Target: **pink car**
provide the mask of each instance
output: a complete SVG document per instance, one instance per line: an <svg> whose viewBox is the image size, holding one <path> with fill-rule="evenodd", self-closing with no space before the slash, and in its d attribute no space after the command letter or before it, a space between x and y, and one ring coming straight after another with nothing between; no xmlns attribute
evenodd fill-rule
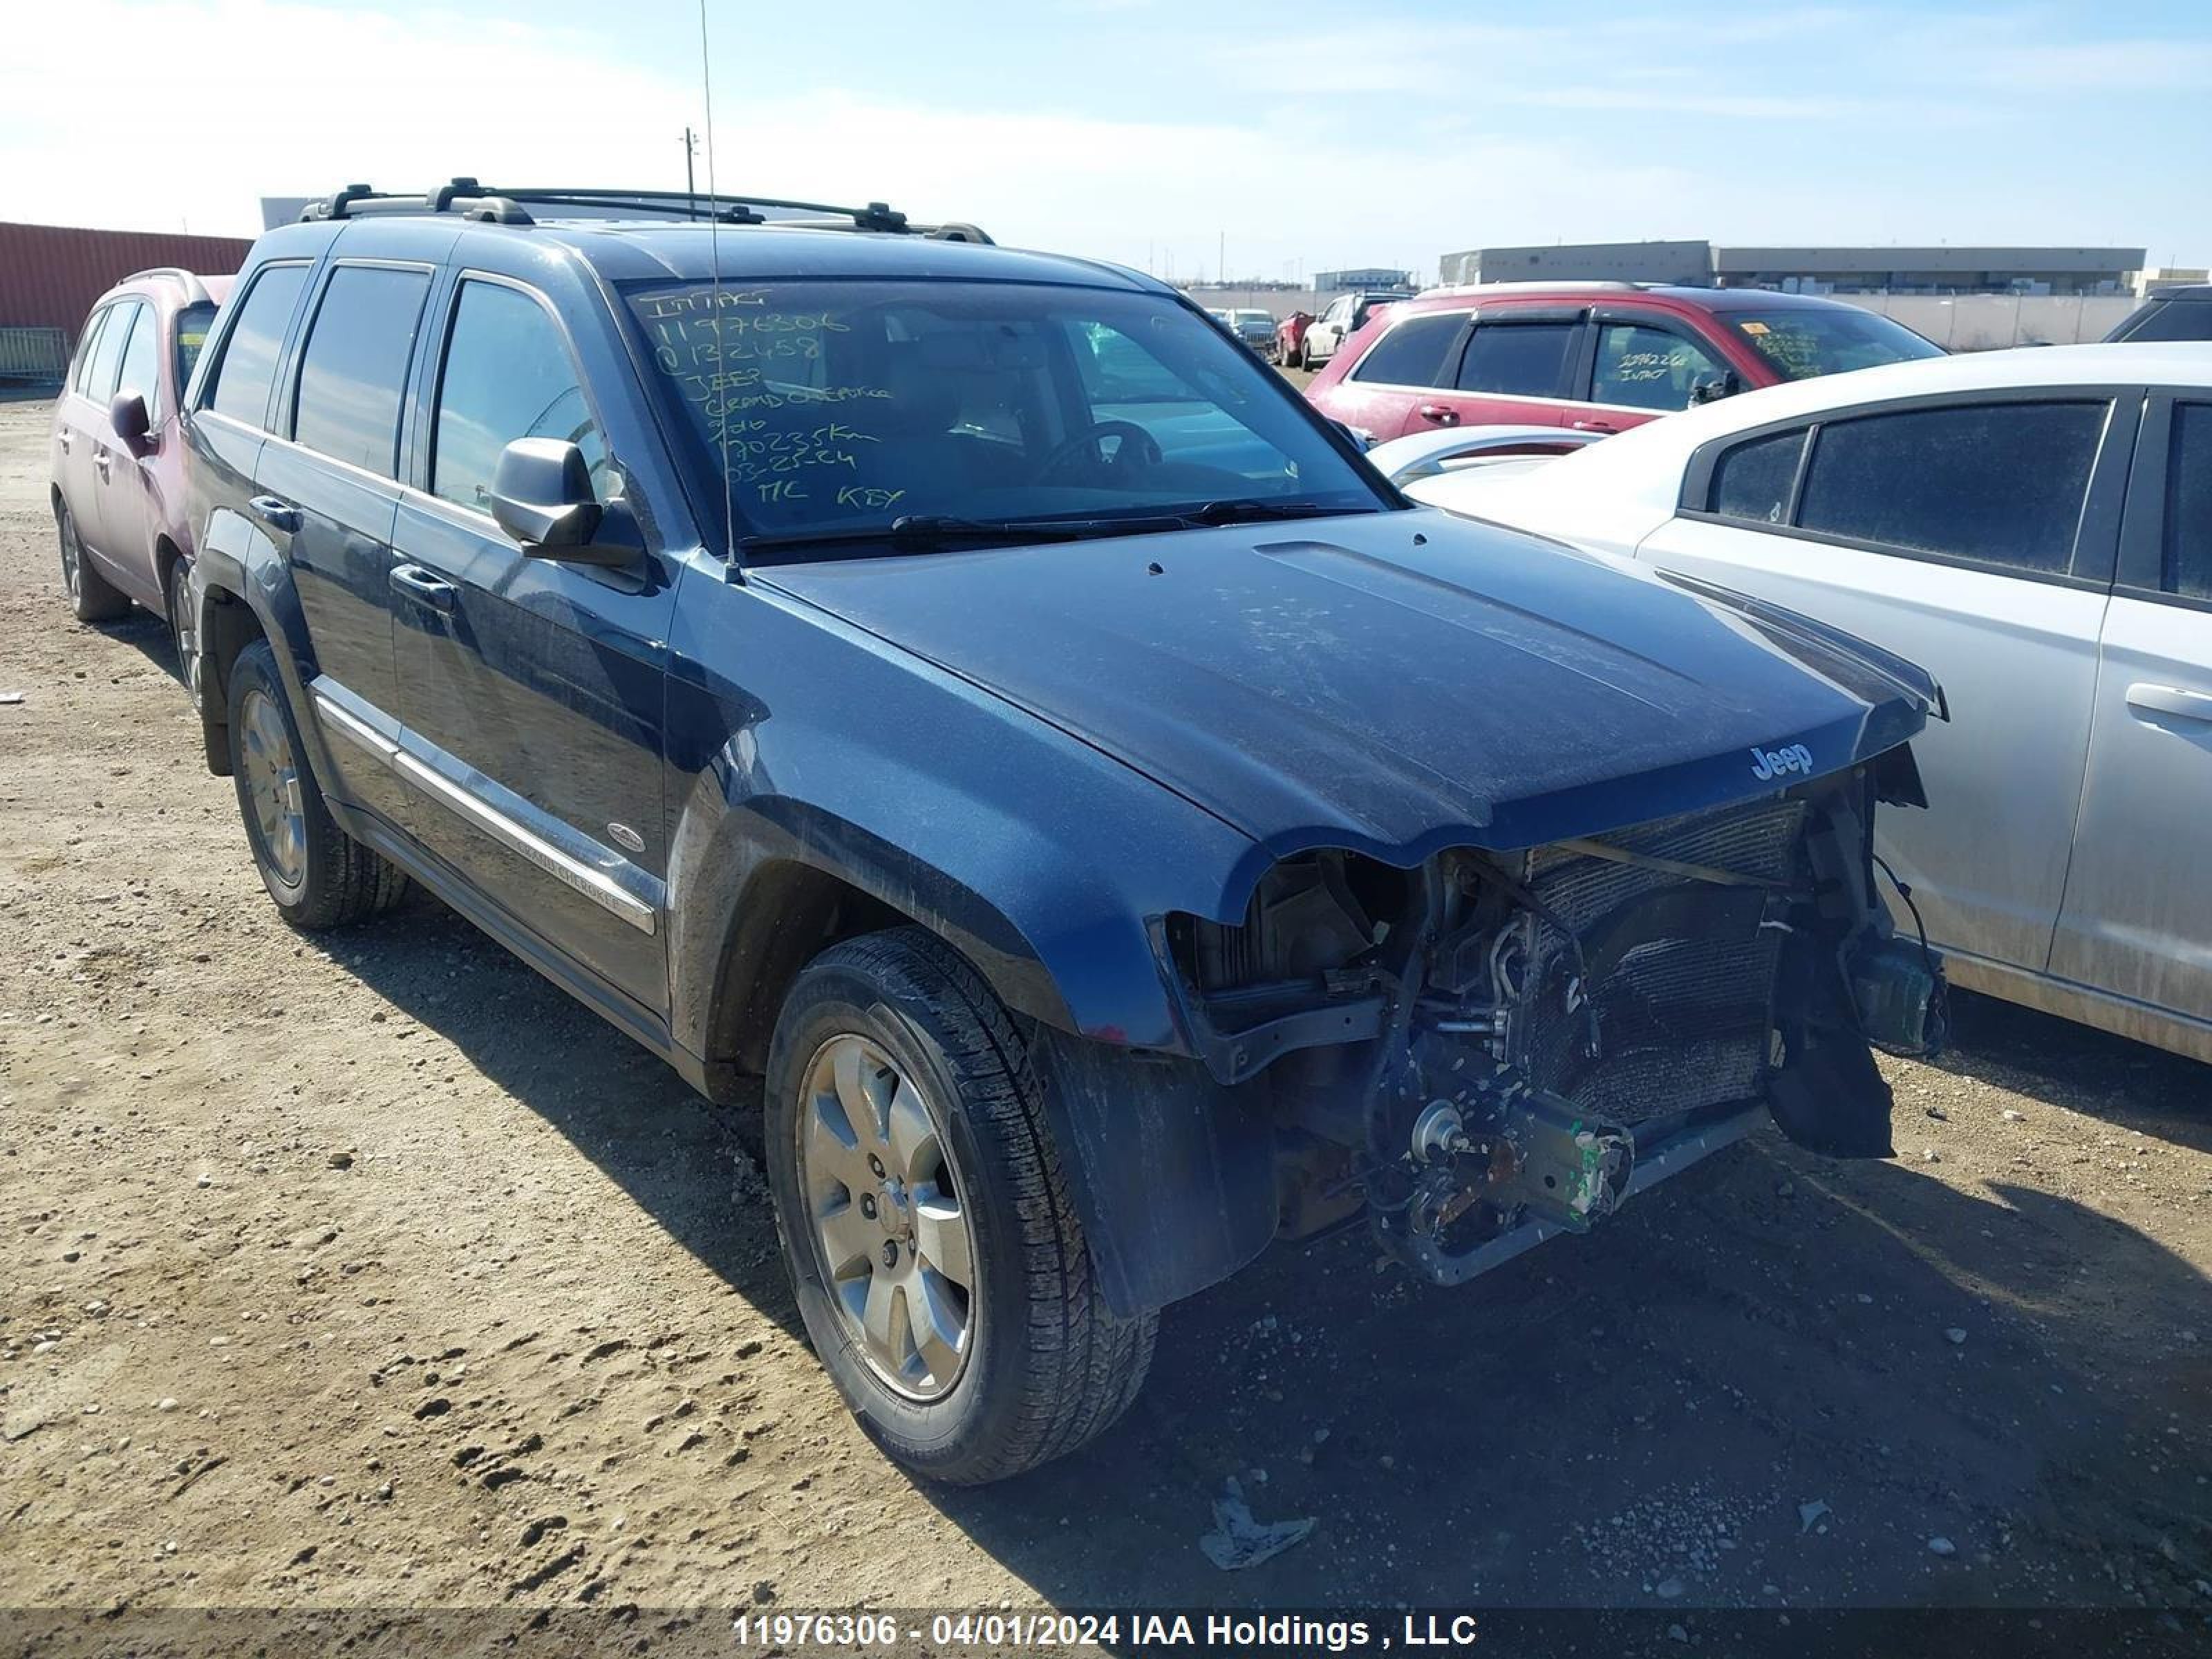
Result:
<svg viewBox="0 0 2212 1659"><path fill-rule="evenodd" d="M182 580L192 554L178 416L185 382L231 279L165 268L137 273L102 295L88 319L55 411L51 455L51 495L64 579L75 616L82 622L109 620L125 613L133 601L168 617L188 678L194 653Z"/></svg>

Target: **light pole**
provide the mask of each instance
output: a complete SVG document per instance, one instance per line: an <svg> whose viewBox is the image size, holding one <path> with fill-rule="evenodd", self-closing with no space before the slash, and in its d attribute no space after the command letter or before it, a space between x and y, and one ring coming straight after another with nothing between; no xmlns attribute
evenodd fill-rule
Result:
<svg viewBox="0 0 2212 1659"><path fill-rule="evenodd" d="M685 151L686 182L690 216L696 219L696 187L694 173L694 158L696 149L696 140L692 128L687 125L684 131L684 141Z"/></svg>

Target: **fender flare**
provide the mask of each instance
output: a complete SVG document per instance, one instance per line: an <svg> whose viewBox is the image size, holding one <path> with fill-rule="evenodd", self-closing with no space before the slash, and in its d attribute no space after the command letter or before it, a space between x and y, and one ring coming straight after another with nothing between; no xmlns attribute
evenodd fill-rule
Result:
<svg viewBox="0 0 2212 1659"><path fill-rule="evenodd" d="M228 772L228 661L234 653L216 649L222 641L235 636L235 624L223 612L241 604L251 612L260 635L270 643L313 774L327 794L335 775L317 722L313 718L307 687L314 676L316 661L303 608L283 556L261 528L237 512L218 508L211 514L190 563L194 606L198 618L203 665L198 696L210 770Z"/></svg>

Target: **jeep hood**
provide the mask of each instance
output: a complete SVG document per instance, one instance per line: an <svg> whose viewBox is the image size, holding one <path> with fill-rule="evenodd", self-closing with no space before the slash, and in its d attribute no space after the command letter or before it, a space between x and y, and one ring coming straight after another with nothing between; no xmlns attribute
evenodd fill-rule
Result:
<svg viewBox="0 0 2212 1659"><path fill-rule="evenodd" d="M1064 544L756 567L747 578L816 605L1007 701L1129 765L1283 854L1310 846L1341 846L1407 865L1454 843L1506 849L1602 831L1765 793L1854 763L1908 739L1922 727L1936 695L1932 680L1912 666L1792 613L1670 584L1631 564L1427 509Z"/></svg>

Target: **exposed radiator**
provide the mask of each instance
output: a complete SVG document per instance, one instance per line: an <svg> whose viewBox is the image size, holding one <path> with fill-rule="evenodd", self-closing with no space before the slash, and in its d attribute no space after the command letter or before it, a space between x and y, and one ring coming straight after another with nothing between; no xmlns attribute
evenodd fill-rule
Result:
<svg viewBox="0 0 2212 1659"><path fill-rule="evenodd" d="M1771 994L1782 934L1774 929L1737 929L1726 938L1656 936L1633 947L1595 988L1582 988L1595 1005L1601 1054L1595 1061L1587 1054L1589 1012L1568 1006L1577 971L1575 954L1550 923L1541 923L1510 1040L1509 1056L1532 1081L1603 1117L1630 1126L1676 1112L1755 1097L1765 1086ZM1713 867L1784 884L1796 878L1805 811L1803 802L1775 799L1718 812L1686 816L1605 836L1609 844L1676 861ZM1547 847L1529 854L1524 881L1564 922L1583 936L1622 906L1656 890L1685 884L1676 874ZM1692 882L1691 890L1719 898L1729 890Z"/></svg>

